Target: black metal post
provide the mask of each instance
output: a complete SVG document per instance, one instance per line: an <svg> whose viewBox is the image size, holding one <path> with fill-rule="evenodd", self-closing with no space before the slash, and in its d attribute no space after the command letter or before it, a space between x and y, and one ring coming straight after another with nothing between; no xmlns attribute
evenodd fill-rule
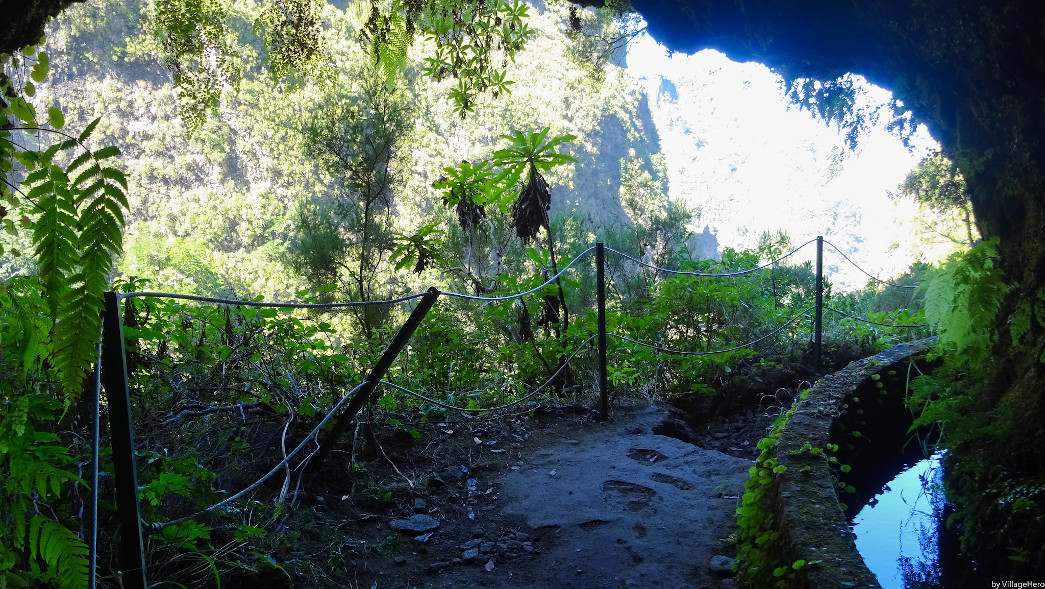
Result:
<svg viewBox="0 0 1045 589"><path fill-rule="evenodd" d="M607 365L606 318L604 248L604 244L599 241L596 245L597 287L597 316L599 368L600 414L600 421L608 421L608 398Z"/></svg>
<svg viewBox="0 0 1045 589"><path fill-rule="evenodd" d="M822 365L822 327L823 305L823 237L817 235L816 278L816 292L814 326L814 344L815 366L817 370L820 370Z"/></svg>
<svg viewBox="0 0 1045 589"><path fill-rule="evenodd" d="M104 299L102 345L102 381L106 394L109 417L116 499L121 539L118 549L118 560L122 575L122 586L126 589L143 589L147 586L139 505L133 426L125 355L122 318L116 293L105 292Z"/></svg>
<svg viewBox="0 0 1045 589"><path fill-rule="evenodd" d="M95 589L97 581L97 558L99 478L99 469L101 393L101 372L102 348L100 342L97 348L97 358L93 375L93 386L92 447L90 492L91 498L91 503L89 515L90 527L88 542L89 553L88 558L88 589ZM102 321L104 327L104 311Z"/></svg>
<svg viewBox="0 0 1045 589"><path fill-rule="evenodd" d="M417 328L440 294L438 289L430 287L386 349L383 355L369 373L364 384L350 401L332 430L322 443L312 459L313 469L321 465L340 436L346 431L355 415L370 399L377 385L408 342Z"/></svg>

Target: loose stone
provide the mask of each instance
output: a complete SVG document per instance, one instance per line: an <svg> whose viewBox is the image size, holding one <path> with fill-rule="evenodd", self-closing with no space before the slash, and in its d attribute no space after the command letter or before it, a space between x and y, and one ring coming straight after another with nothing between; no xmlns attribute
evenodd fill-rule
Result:
<svg viewBox="0 0 1045 589"><path fill-rule="evenodd" d="M710 562L710 568L711 572L717 575L725 577L734 575L733 567L736 561L732 558L721 555L715 555Z"/></svg>
<svg viewBox="0 0 1045 589"><path fill-rule="evenodd" d="M395 530L407 533L416 534L423 534L434 530L438 528L440 523L437 519L425 514L416 514L407 519L390 521L390 526Z"/></svg>

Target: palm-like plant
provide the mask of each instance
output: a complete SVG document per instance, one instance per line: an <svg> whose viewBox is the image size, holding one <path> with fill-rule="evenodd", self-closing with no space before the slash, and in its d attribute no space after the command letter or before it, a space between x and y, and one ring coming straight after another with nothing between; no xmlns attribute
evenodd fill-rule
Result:
<svg viewBox="0 0 1045 589"><path fill-rule="evenodd" d="M547 182L541 173L556 166L578 161L573 157L556 151L561 144L577 139L572 135L561 135L546 141L549 130L547 126L539 132L525 134L519 131L502 137L512 141L512 146L494 152L494 162L503 169L497 181L506 191L517 186L525 174L526 179L512 207L512 225L518 237L526 242L535 239L541 227L545 228L551 240L548 212L551 204L550 190Z"/></svg>
<svg viewBox="0 0 1045 589"><path fill-rule="evenodd" d="M465 160L459 166L444 168L445 175L432 186L443 191L443 205L456 208L459 225L466 230L486 218L487 209L497 204L505 214L510 210L512 227L519 238L528 243L536 240L542 227L547 232L549 260L553 275L559 273L554 241L549 220L551 197L549 186L542 173L557 166L578 161L571 156L558 151L562 144L577 139L572 135L561 135L548 139L549 127L537 132L525 133L517 131L513 134L500 136L512 142L509 146L494 153L492 158L473 164ZM569 324L569 317L561 281L556 277L557 296L544 296L544 307L539 324L554 325L557 337L565 339ZM523 317L520 322L524 340L531 339L528 312L523 305ZM540 265L544 264L540 255L530 255ZM545 363L550 373L555 370ZM565 360L560 356L560 367Z"/></svg>
<svg viewBox="0 0 1045 589"><path fill-rule="evenodd" d="M556 166L578 161L571 156L557 151L560 145L576 139L574 135L560 135L548 140L549 127L538 132L525 134L519 131L502 137L513 141L511 146L494 152L494 162L503 169L498 179L506 191L517 186L522 182L522 187L511 207L512 225L520 239L527 243L536 239L542 227L546 230L552 273L558 275L557 259L548 214L551 204L550 188L542 173ZM557 277L559 309L554 308L554 299L546 298L544 317L562 317L563 333L568 330L569 317L561 282Z"/></svg>

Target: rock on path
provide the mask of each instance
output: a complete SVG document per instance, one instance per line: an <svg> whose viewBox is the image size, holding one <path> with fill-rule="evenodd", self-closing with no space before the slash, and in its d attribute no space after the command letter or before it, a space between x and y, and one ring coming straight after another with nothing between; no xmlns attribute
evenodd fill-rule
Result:
<svg viewBox="0 0 1045 589"><path fill-rule="evenodd" d="M542 449L527 457L500 480L505 513L522 515L532 528L546 530L545 537L550 539L532 567L517 571L509 586L540 588L609 588L626 587L667 589L732 586L732 581L710 571L711 558L732 550L720 541L734 531L736 503L753 462L652 433L653 428L667 419L667 412L652 406L618 418L619 422L577 433L577 437Z"/></svg>

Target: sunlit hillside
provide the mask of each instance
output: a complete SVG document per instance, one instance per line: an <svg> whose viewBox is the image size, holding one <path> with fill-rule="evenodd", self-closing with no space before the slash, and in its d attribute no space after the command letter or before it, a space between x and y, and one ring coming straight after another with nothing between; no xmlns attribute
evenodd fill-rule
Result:
<svg viewBox="0 0 1045 589"><path fill-rule="evenodd" d="M859 138L854 151L839 131L789 103L779 77L759 63L735 64L720 53L708 50L694 55L668 55L645 35L632 44L628 59L629 71L640 80L648 97L666 164L670 198L684 201L700 213L690 227L697 233L708 232L700 241L724 247L753 248L765 232L785 231L797 244L821 234L873 274L884 276L898 275L913 262L934 262L960 246L946 237L949 221L919 207L911 198L896 198L897 187L909 171L937 145L922 129L908 146L887 129L884 116ZM831 264L839 285L845 288L863 287L868 277L848 264ZM873 112L888 100L889 93L864 83L861 107Z"/></svg>
<svg viewBox="0 0 1045 589"><path fill-rule="evenodd" d="M660 231L678 221L696 235L687 242L690 257L717 257L723 247L754 248L765 234L788 235L796 245L821 234L874 275L894 276L916 261L933 261L957 247L937 232L938 219L906 199L889 198L890 193L933 144L923 133L909 150L877 123L851 151L838 132L786 101L777 77L758 64L736 64L713 52L667 58L644 36L632 41L626 69L621 55L569 31L567 7L542 5L532 9L531 25L538 33L510 67L510 94L480 96L471 112L461 118L448 98L454 80L436 83L418 78L426 47L414 47L412 61L396 82L413 122L396 155L395 233L408 236L427 224L452 232L452 214L433 185L449 166L481 159L507 143L500 135L549 127L551 136L570 134L577 138L563 146L578 161L550 171L553 217L566 233L561 237L567 252L600 238L643 250L641 231ZM76 6L51 25L47 47L56 63L51 81L40 88L39 97L64 106L69 126L80 129L95 117L103 117L94 139L120 145L130 184L131 209L121 273L148 277L164 289L198 293L232 292L284 297L302 286L306 277L287 264L301 207L334 202L337 182L306 147L303 132L333 94L356 86L371 60L356 40L361 15L325 5L323 39L330 63L315 79L274 79L262 63L264 48L248 36L252 4L240 3L232 20L242 24L237 56L244 78L228 88L198 131L189 137L179 115L179 98L149 30L149 9L140 3L107 1ZM835 258L827 261L839 288L863 287L866 276ZM618 26L581 10L587 32ZM873 108L886 100L881 90L869 88L861 99ZM5 275L27 271L26 259L4 261ZM404 276L386 282L386 290L410 290L412 279ZM651 247L659 251L678 247L685 241L672 238ZM437 283L446 277L430 276L420 282Z"/></svg>

